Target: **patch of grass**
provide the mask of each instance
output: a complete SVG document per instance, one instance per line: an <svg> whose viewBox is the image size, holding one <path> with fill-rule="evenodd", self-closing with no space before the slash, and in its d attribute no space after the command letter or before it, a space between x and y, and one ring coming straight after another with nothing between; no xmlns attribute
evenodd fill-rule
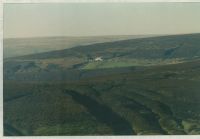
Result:
<svg viewBox="0 0 200 139"><path fill-rule="evenodd" d="M148 66L159 65L174 64L181 63L182 61L182 59L175 58L173 59L112 59L101 61L94 61L90 62L83 67L82 69L96 69L113 68L125 67L136 66Z"/></svg>

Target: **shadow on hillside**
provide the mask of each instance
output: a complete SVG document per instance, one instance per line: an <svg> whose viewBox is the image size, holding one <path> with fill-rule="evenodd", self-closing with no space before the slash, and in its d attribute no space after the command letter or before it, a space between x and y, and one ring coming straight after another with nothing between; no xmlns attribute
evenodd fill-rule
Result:
<svg viewBox="0 0 200 139"><path fill-rule="evenodd" d="M106 124L107 125L112 128L115 135L131 135L135 134L133 130L131 125L124 119L116 113L112 111L113 110L105 105L98 103L97 101L90 97L89 96L83 95L75 91L71 90L66 90L65 93L71 96L72 96L72 98L80 104L86 107L91 114L99 121Z"/></svg>

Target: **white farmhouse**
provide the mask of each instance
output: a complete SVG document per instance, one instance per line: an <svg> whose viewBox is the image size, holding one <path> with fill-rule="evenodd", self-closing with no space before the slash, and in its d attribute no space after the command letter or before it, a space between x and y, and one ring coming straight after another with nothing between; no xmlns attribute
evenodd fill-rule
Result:
<svg viewBox="0 0 200 139"><path fill-rule="evenodd" d="M95 61L103 61L102 57L97 57L96 56Z"/></svg>

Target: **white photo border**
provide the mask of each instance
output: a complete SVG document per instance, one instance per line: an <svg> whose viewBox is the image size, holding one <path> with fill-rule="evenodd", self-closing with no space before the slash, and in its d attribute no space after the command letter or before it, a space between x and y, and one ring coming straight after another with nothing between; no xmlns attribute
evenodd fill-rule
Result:
<svg viewBox="0 0 200 139"><path fill-rule="evenodd" d="M21 3L27 3L31 4L38 3L144 3L142 2L149 3L155 2L170 3L168 2L180 3L184 2L185 3L189 3L200 2L200 0L0 0L0 62L0 111L0 139L200 139L200 135L157 135L131 136L9 136L3 136L3 6L4 4Z"/></svg>

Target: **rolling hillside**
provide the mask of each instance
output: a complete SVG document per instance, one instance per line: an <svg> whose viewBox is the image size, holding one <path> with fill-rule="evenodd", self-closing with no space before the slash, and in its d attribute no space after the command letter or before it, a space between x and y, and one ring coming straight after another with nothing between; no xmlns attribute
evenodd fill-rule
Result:
<svg viewBox="0 0 200 139"><path fill-rule="evenodd" d="M199 86L200 80L199 67L200 61L193 62L175 65L171 65L147 68L142 71L131 71L123 73L116 73L94 77L89 77L74 81L67 81L57 80L53 78L49 80L41 80L38 82L32 81L4 80L4 109L5 135L113 135L152 134L199 134L200 108L199 101ZM12 128L20 132L18 133L14 132Z"/></svg>
<svg viewBox="0 0 200 139"><path fill-rule="evenodd" d="M177 35L134 39L102 43L93 44L61 50L4 59L4 135L8 136L53 135L156 135L160 134L165 135L171 135L200 134L200 106L199 102L200 96L199 92L200 88L200 34L187 34L185 35ZM98 56L103 60L95 60Z"/></svg>
<svg viewBox="0 0 200 139"><path fill-rule="evenodd" d="M194 59L198 59L200 55L199 43L200 34L188 34L184 35L177 35L156 37L144 38L119 41L103 43L93 44L84 46L80 46L69 49L60 50L49 52L18 57L5 59L5 64L12 63L12 65L22 63L23 65L31 63L40 69L48 68L48 65L60 67L66 69L72 68L79 69L114 68L118 67L137 66L146 66L172 64L180 63L185 61L189 61ZM103 61L95 61L95 57L101 57Z"/></svg>

